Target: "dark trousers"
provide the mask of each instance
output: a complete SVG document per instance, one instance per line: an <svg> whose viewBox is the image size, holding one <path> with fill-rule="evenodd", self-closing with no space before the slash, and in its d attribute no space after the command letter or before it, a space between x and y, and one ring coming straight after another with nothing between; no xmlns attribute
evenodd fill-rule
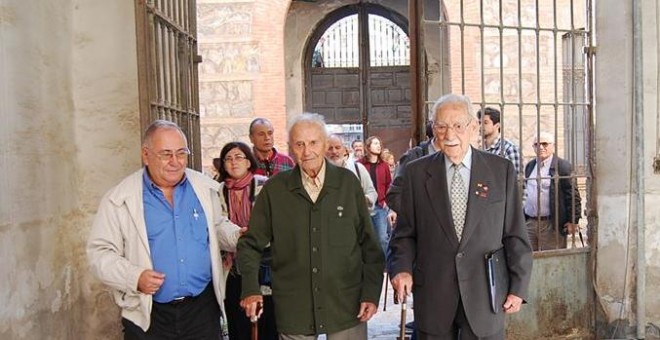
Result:
<svg viewBox="0 0 660 340"><path fill-rule="evenodd" d="M251 329L252 325L248 317L246 317L244 310L240 307L241 285L241 276L231 272L227 279L225 298L225 309L227 316L229 340L251 340ZM275 319L274 308L272 296L263 296L263 312L258 322L258 332L260 340L278 340L278 334Z"/></svg>
<svg viewBox="0 0 660 340"><path fill-rule="evenodd" d="M182 340L187 339L222 340L221 327L220 323L221 313L213 288L213 284L209 283L206 289L196 297L184 299L183 301L163 304L154 302L152 307L150 328L146 332L129 320L122 318L122 323L124 327L124 340L159 340L163 339Z"/></svg>
<svg viewBox="0 0 660 340"><path fill-rule="evenodd" d="M459 303L452 328L449 332L442 334L430 334L417 330L417 339L422 340L504 340L504 327L497 333L484 337L479 337L475 335L466 317L462 301L459 301Z"/></svg>

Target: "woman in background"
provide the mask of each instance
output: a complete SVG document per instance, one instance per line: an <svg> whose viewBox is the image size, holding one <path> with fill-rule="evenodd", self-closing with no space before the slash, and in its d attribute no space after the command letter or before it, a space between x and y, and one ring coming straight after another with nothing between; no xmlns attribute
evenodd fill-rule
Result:
<svg viewBox="0 0 660 340"><path fill-rule="evenodd" d="M250 216L255 199L268 177L253 174L258 166L249 146L241 142L230 142L223 147L220 154L221 165L218 169L219 174L218 180L221 184L221 199L223 214L241 228L248 227ZM235 266L235 253L224 253L223 258L223 264L229 273L227 280L225 302L229 335L229 340L251 340L251 323L240 306L241 286L241 280L240 269ZM274 308L271 293L270 266L270 254L268 250L263 257L259 277L263 298L263 313L258 322L260 340L276 340L278 336L275 323Z"/></svg>
<svg viewBox="0 0 660 340"><path fill-rule="evenodd" d="M383 162L387 163L390 170L391 177L394 178L395 173L397 164L396 165L396 160L394 155L389 149L385 148L381 154L381 158Z"/></svg>

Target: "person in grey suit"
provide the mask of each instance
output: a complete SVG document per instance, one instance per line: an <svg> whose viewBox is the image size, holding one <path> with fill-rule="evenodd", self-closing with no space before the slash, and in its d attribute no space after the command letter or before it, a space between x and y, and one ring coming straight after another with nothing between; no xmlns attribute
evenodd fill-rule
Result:
<svg viewBox="0 0 660 340"><path fill-rule="evenodd" d="M399 302L413 290L415 305L414 312L418 340L455 339L504 339L504 314L518 312L527 296L532 267L532 250L528 238L513 165L509 160L471 147L470 142L477 132L478 120L474 117L469 97L449 94L438 99L433 108L435 132L441 142L441 151L418 159L408 164L403 175L401 211L389 245L388 270ZM509 278L509 288L500 310L494 312L491 306L485 260L485 254L504 247Z"/></svg>

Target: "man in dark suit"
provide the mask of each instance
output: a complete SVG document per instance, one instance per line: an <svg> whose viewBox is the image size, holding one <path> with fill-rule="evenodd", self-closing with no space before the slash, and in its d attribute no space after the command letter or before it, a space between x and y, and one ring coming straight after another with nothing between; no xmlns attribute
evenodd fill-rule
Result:
<svg viewBox="0 0 660 340"><path fill-rule="evenodd" d="M571 163L555 155L554 150L554 136L546 132L541 132L534 142L534 147L537 157L528 163L525 168L525 181L524 210L529 238L534 250L545 250L566 248L567 242L567 235L575 233L578 229L578 222L580 218L581 200L574 178L571 178L572 168Z"/></svg>
<svg viewBox="0 0 660 340"><path fill-rule="evenodd" d="M470 142L477 132L477 120L473 115L470 100L464 96L449 94L440 98L433 107L435 132L440 141L441 151L409 163L404 173L401 211L390 242L388 269L399 300L403 299L414 287L415 321L419 340L456 339L504 339L504 314L518 312L526 296L532 268L532 251L526 232L514 166L509 160L472 148ZM509 279L509 288L500 310L496 313L492 310L489 295L489 286L484 255L502 247L505 249Z"/></svg>

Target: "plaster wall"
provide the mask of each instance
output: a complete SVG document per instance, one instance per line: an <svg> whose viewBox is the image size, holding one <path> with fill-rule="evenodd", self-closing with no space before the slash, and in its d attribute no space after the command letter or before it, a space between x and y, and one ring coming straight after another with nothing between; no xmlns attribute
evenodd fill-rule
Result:
<svg viewBox="0 0 660 340"><path fill-rule="evenodd" d="M75 178L78 195L77 209L81 212L79 224L76 231L77 239L70 242L79 248L82 257L88 233L101 197L124 177L141 167L140 149L141 133L138 99L137 60L135 22L135 1L75 0L74 5L73 58L72 62L75 141L77 152L77 168ZM97 339L121 339L121 331L119 310L115 304L107 287L89 274L85 257L79 259L82 300L82 314L80 320L84 320L81 331L84 336L74 338Z"/></svg>
<svg viewBox="0 0 660 340"><path fill-rule="evenodd" d="M117 180L139 165L139 143L133 2L59 0L55 1L4 0L0 6L0 162L0 299L0 339L93 339L116 338L118 313L96 281L90 278L84 251L87 233L100 196Z"/></svg>
<svg viewBox="0 0 660 340"><path fill-rule="evenodd" d="M634 112L633 99L634 83L633 60L633 21L632 2L609 1L597 2L596 13L597 54L596 79L596 151L597 219L598 223L597 242L596 288L598 303L604 315L599 326L600 335L609 338L631 336L636 322L635 310L637 302L645 305L647 330L656 337L660 318L660 287L657 283L660 278L660 211L656 208L660 203L660 175L653 174L652 159L658 152L658 64L656 3L643 1L643 48L644 142L643 169L636 169L633 153L635 144L632 121ZM639 250L636 240L637 229L640 224L636 219L634 176L643 176L645 205L644 209L645 247ZM636 262L638 252L642 253L645 261L646 279L644 285L646 292L644 301L637 301L635 292L638 269Z"/></svg>

